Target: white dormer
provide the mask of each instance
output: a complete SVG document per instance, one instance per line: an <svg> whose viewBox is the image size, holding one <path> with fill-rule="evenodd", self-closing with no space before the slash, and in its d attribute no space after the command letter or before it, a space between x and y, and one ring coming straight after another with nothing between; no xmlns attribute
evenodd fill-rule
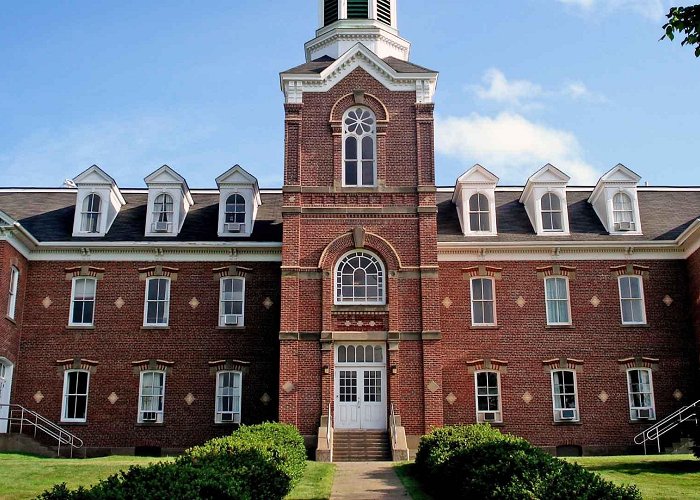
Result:
<svg viewBox="0 0 700 500"><path fill-rule="evenodd" d="M529 218L536 233L541 236L560 236L569 234L569 223L566 190L570 177L548 163L529 178L519 201L524 205Z"/></svg>
<svg viewBox="0 0 700 500"><path fill-rule="evenodd" d="M588 201L593 207L596 213L608 232L613 235L641 235L642 231L637 192L637 186L641 177L623 165L619 164L600 178Z"/></svg>
<svg viewBox="0 0 700 500"><path fill-rule="evenodd" d="M114 179L97 166L93 165L73 179L77 189L77 193L73 232L73 237L101 237L106 235L120 210L126 203Z"/></svg>
<svg viewBox="0 0 700 500"><path fill-rule="evenodd" d="M185 179L167 165L164 165L144 179L148 187L147 215L146 216L145 235L149 237L161 237L178 236L190 208L194 203Z"/></svg>
<svg viewBox="0 0 700 500"><path fill-rule="evenodd" d="M251 236L258 208L261 202L257 179L237 164L216 179L220 194L218 228L218 235L222 237L242 237Z"/></svg>
<svg viewBox="0 0 700 500"><path fill-rule="evenodd" d="M477 164L458 178L452 200L456 207L462 230L465 236L497 236L495 201L495 189L499 178L483 167Z"/></svg>

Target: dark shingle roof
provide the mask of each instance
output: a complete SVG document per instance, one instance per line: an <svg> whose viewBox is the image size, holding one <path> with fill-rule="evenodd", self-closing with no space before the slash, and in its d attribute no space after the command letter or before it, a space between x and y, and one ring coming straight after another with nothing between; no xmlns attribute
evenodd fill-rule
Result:
<svg viewBox="0 0 700 500"><path fill-rule="evenodd" d="M246 238L220 238L217 234L219 193L193 194L195 205L190 209L180 233L177 237L144 237L145 227L147 196L145 192L123 194L127 203L121 210L106 236L98 239L92 238L72 238L76 196L75 191L58 190L45 192L0 192L0 209L15 219L40 242L78 241L135 241L180 241L184 242L201 241L229 241L282 242L282 218L281 214L282 194L261 192L262 204L258 210L252 236Z"/></svg>
<svg viewBox="0 0 700 500"><path fill-rule="evenodd" d="M319 74L335 62L335 59L329 56L322 57L295 67L283 72L285 74ZM388 57L383 59L391 68L400 73L436 73L436 72L415 64L392 57Z"/></svg>

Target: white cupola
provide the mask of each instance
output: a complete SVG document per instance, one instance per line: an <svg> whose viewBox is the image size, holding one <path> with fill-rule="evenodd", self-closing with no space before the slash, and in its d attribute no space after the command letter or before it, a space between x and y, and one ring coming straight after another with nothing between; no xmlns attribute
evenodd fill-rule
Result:
<svg viewBox="0 0 700 500"><path fill-rule="evenodd" d="M496 218L495 189L499 178L482 166L477 164L458 178L452 200L456 207L462 230L465 236L497 236Z"/></svg>
<svg viewBox="0 0 700 500"><path fill-rule="evenodd" d="M307 62L326 56L337 59L359 42L363 44L381 58L392 57L405 61L409 59L410 43L399 36L397 21L396 4L397 0L319 0L319 28L314 39L305 44L306 58Z"/></svg>
<svg viewBox="0 0 700 500"><path fill-rule="evenodd" d="M569 234L569 226L567 196L567 187L570 177L562 172L551 164L547 164L531 176L528 180L521 196L520 201L524 206L536 234L540 236L560 236Z"/></svg>
<svg viewBox="0 0 700 500"><path fill-rule="evenodd" d="M163 165L144 179L148 187L147 213L146 215L145 236L150 237L170 237L178 235L184 223L187 213L194 202L185 179L167 165Z"/></svg>
<svg viewBox="0 0 700 500"><path fill-rule="evenodd" d="M623 165L619 164L600 178L588 201L593 207L596 213L608 232L613 235L641 235L642 231L637 191L637 187L641 177Z"/></svg>
<svg viewBox="0 0 700 500"><path fill-rule="evenodd" d="M261 204L261 199L257 179L237 164L216 179L220 194L219 206L218 235L222 237L247 237L252 234L257 212Z"/></svg>
<svg viewBox="0 0 700 500"><path fill-rule="evenodd" d="M93 165L73 179L77 189L73 234L74 237L101 237L106 235L120 210L126 203L114 179L97 166Z"/></svg>

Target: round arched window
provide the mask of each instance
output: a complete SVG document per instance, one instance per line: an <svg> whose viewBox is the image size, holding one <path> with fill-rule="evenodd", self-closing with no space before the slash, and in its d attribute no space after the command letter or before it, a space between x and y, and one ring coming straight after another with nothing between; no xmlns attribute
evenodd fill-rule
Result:
<svg viewBox="0 0 700 500"><path fill-rule="evenodd" d="M365 186L374 186L376 182L376 119L374 114L370 109L363 107L353 107L344 114L343 123L343 156L344 160L343 183L346 186L360 187Z"/></svg>
<svg viewBox="0 0 700 500"><path fill-rule="evenodd" d="M355 304L378 305L385 304L385 276L384 267L380 260L371 253L364 251L352 251L341 258L336 266L335 291L335 304Z"/></svg>

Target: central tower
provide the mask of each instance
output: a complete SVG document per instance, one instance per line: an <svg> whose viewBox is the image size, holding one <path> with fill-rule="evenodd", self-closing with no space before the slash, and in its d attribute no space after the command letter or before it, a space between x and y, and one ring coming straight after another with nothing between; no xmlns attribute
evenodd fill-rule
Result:
<svg viewBox="0 0 700 500"><path fill-rule="evenodd" d="M320 0L318 35L305 45L306 63L281 73L281 86L285 96L285 177L283 191L283 246L280 348L280 420L294 424L312 440L323 418L331 412L335 429L386 430L390 406L400 413L408 433L417 436L443 423L442 370L433 139L433 99L438 73L408 62L409 44L397 32L395 0Z"/></svg>

